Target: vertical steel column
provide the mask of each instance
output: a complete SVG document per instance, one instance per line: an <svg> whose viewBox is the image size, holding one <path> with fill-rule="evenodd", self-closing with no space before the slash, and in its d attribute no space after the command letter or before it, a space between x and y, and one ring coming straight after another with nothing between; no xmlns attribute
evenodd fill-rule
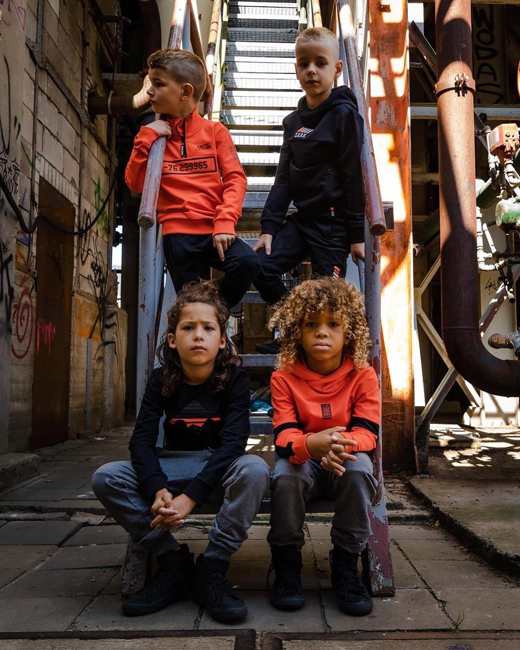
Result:
<svg viewBox="0 0 520 650"><path fill-rule="evenodd" d="M139 409L148 378L152 370L155 351L154 331L157 302L156 291L156 275L155 271L157 239L156 210L166 143L166 137L160 137L155 141L150 149L138 220L140 227L140 256L139 279L138 324L136 408ZM168 43L169 49L181 49L183 29L189 14L187 10L189 0L175 0Z"/></svg>
<svg viewBox="0 0 520 650"><path fill-rule="evenodd" d="M378 0L369 0L370 32L370 82L371 128L383 202L392 202L394 211L394 229L381 237L381 285L382 347L381 364L384 443L383 452L386 467L416 472L417 465L414 441L414 399L412 362L413 336L412 242L410 136L408 58L407 0L394 0L383 4Z"/></svg>

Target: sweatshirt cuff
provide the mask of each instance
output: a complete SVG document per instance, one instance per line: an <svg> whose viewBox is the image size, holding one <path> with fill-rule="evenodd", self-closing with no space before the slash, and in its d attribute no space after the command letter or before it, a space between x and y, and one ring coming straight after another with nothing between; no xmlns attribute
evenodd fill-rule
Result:
<svg viewBox="0 0 520 650"><path fill-rule="evenodd" d="M348 226L349 240L350 244L363 243L365 240L365 232L364 215L356 213L352 213L346 212L346 217L348 222Z"/></svg>
<svg viewBox="0 0 520 650"><path fill-rule="evenodd" d="M312 457L307 448L306 442L308 437L314 434L310 433L297 436L293 441L292 448L294 455L300 462L304 462L312 458Z"/></svg>
<svg viewBox="0 0 520 650"><path fill-rule="evenodd" d="M214 221L213 228L213 236L220 234L236 235L235 226L235 221L230 218L218 218Z"/></svg>
<svg viewBox="0 0 520 650"><path fill-rule="evenodd" d="M134 146L138 146L142 144L147 145L149 148L153 143L154 141L161 137L159 133L154 129L147 126L142 126L134 141Z"/></svg>
<svg viewBox="0 0 520 650"><path fill-rule="evenodd" d="M274 221L265 219L267 220L261 221L261 235L266 234L273 235L271 236L275 237L280 227L280 225Z"/></svg>
<svg viewBox="0 0 520 650"><path fill-rule="evenodd" d="M198 479L193 479L182 492L189 497L195 501L198 507L202 507L209 497L213 489Z"/></svg>
<svg viewBox="0 0 520 650"><path fill-rule="evenodd" d="M169 489L166 477L161 475L153 475L145 480L141 485L142 491L147 498L153 501L155 497L156 492L162 489Z"/></svg>

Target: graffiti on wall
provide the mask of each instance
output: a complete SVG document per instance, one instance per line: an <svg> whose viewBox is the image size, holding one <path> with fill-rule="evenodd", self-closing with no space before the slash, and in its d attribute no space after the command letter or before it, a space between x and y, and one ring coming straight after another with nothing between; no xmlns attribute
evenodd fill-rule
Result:
<svg viewBox="0 0 520 650"><path fill-rule="evenodd" d="M474 28L472 33L473 45L473 67L477 90L475 104L494 104L502 102L506 96L506 88L505 59L503 31L503 7L494 5L473 5L472 10L473 24Z"/></svg>
<svg viewBox="0 0 520 650"><path fill-rule="evenodd" d="M15 113L13 109L12 84L10 66L6 55L4 55L0 64L0 78L5 79L5 89L4 100L0 109L0 173L13 197L18 195L19 184L20 168L15 155L15 145L20 137L21 127L21 121Z"/></svg>
<svg viewBox="0 0 520 650"><path fill-rule="evenodd" d="M0 0L1 24L8 28L16 25L23 31L25 30L27 11L26 2L23 0Z"/></svg>
<svg viewBox="0 0 520 650"><path fill-rule="evenodd" d="M0 240L0 309L3 313L4 318L0 318L0 324L5 323L4 327L11 331L11 322L14 293L14 288L12 284L12 277L13 255L9 251L8 245L4 242Z"/></svg>
<svg viewBox="0 0 520 650"><path fill-rule="evenodd" d="M44 318L40 318L37 323L36 336L36 354L40 354L40 348L46 348L49 354L51 351L51 345L53 341L56 334L56 327L50 322L47 323Z"/></svg>
<svg viewBox="0 0 520 650"><path fill-rule="evenodd" d="M20 360L24 359L27 355L31 347L33 337L34 321L34 313L32 296L35 285L34 279L31 275L24 273L19 286L20 292L13 305L11 349L14 356Z"/></svg>

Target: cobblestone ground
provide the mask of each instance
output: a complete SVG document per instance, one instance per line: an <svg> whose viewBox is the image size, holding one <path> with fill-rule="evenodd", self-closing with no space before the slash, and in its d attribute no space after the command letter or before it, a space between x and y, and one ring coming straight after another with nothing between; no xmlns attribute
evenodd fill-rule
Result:
<svg viewBox="0 0 520 650"><path fill-rule="evenodd" d="M336 607L329 580L328 553L330 549L329 527L323 518L310 518L306 526L303 579L308 604L300 612L284 613L271 608L266 584L270 558L266 537L267 520L260 518L250 531L250 537L233 559L228 578L248 604L249 616L239 627L256 630L259 640L264 633L327 634L320 642L287 639L278 647L293 650L340 650L346 643L334 640L335 633L383 633L389 638L355 641L356 650L376 650L380 648L414 650L469 649L514 650L520 648L519 624L520 588L514 580L486 566L432 520L426 511L408 496L401 482L388 480L393 563L396 589L395 598L377 598L371 615L361 618L346 617ZM227 630L191 601L179 602L149 617L125 618L121 612L120 584L127 539L126 533L104 514L88 485L93 471L105 461L127 458L127 429L114 434L89 441L79 441L44 450L40 476L0 496L0 633L7 634L72 631L80 634L104 631L111 637L122 631L133 632L204 631ZM114 648L145 648L136 641L108 641L103 645L76 645L70 639L65 642L24 641L24 648L107 650ZM194 519L177 534L197 554L204 550L208 532L207 519ZM235 647L235 637L214 637L212 648ZM0 640L0 649L22 650L22 641ZM510 638L477 639L479 632L507 633ZM167 648L191 648L191 642L172 639ZM395 634L423 634L424 640L395 638ZM258 441L256 451L268 455L270 445ZM458 641L427 638L432 636L446 634ZM205 650L206 642L198 641L196 650ZM158 639L154 646L161 650L163 642ZM473 640L466 641L464 635L473 635Z"/></svg>

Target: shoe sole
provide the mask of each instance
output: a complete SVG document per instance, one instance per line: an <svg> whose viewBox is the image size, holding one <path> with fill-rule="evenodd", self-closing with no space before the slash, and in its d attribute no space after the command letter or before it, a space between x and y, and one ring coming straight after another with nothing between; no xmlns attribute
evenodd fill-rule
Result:
<svg viewBox="0 0 520 650"><path fill-rule="evenodd" d="M282 611L295 611L303 608L305 604L305 599L300 600L286 601L277 601L271 598L269 603L275 608Z"/></svg>
<svg viewBox="0 0 520 650"><path fill-rule="evenodd" d="M122 610L124 615L129 617L142 616L154 613L175 602L178 602L190 598L192 591L192 586L188 591L184 591L181 593L176 592L168 597L163 599L152 606L134 605L130 604L125 601L122 604Z"/></svg>
<svg viewBox="0 0 520 650"><path fill-rule="evenodd" d="M364 609L360 608L354 609L338 601L338 606L341 611L347 615L354 616L358 617L365 616L371 613L373 609L373 603L371 603Z"/></svg>
<svg viewBox="0 0 520 650"><path fill-rule="evenodd" d="M233 614L231 613L225 616L219 616L216 612L209 609L202 600L192 599L196 604L205 609L212 619L218 622L223 623L231 623L241 621L247 617L248 611L246 607L238 613Z"/></svg>

